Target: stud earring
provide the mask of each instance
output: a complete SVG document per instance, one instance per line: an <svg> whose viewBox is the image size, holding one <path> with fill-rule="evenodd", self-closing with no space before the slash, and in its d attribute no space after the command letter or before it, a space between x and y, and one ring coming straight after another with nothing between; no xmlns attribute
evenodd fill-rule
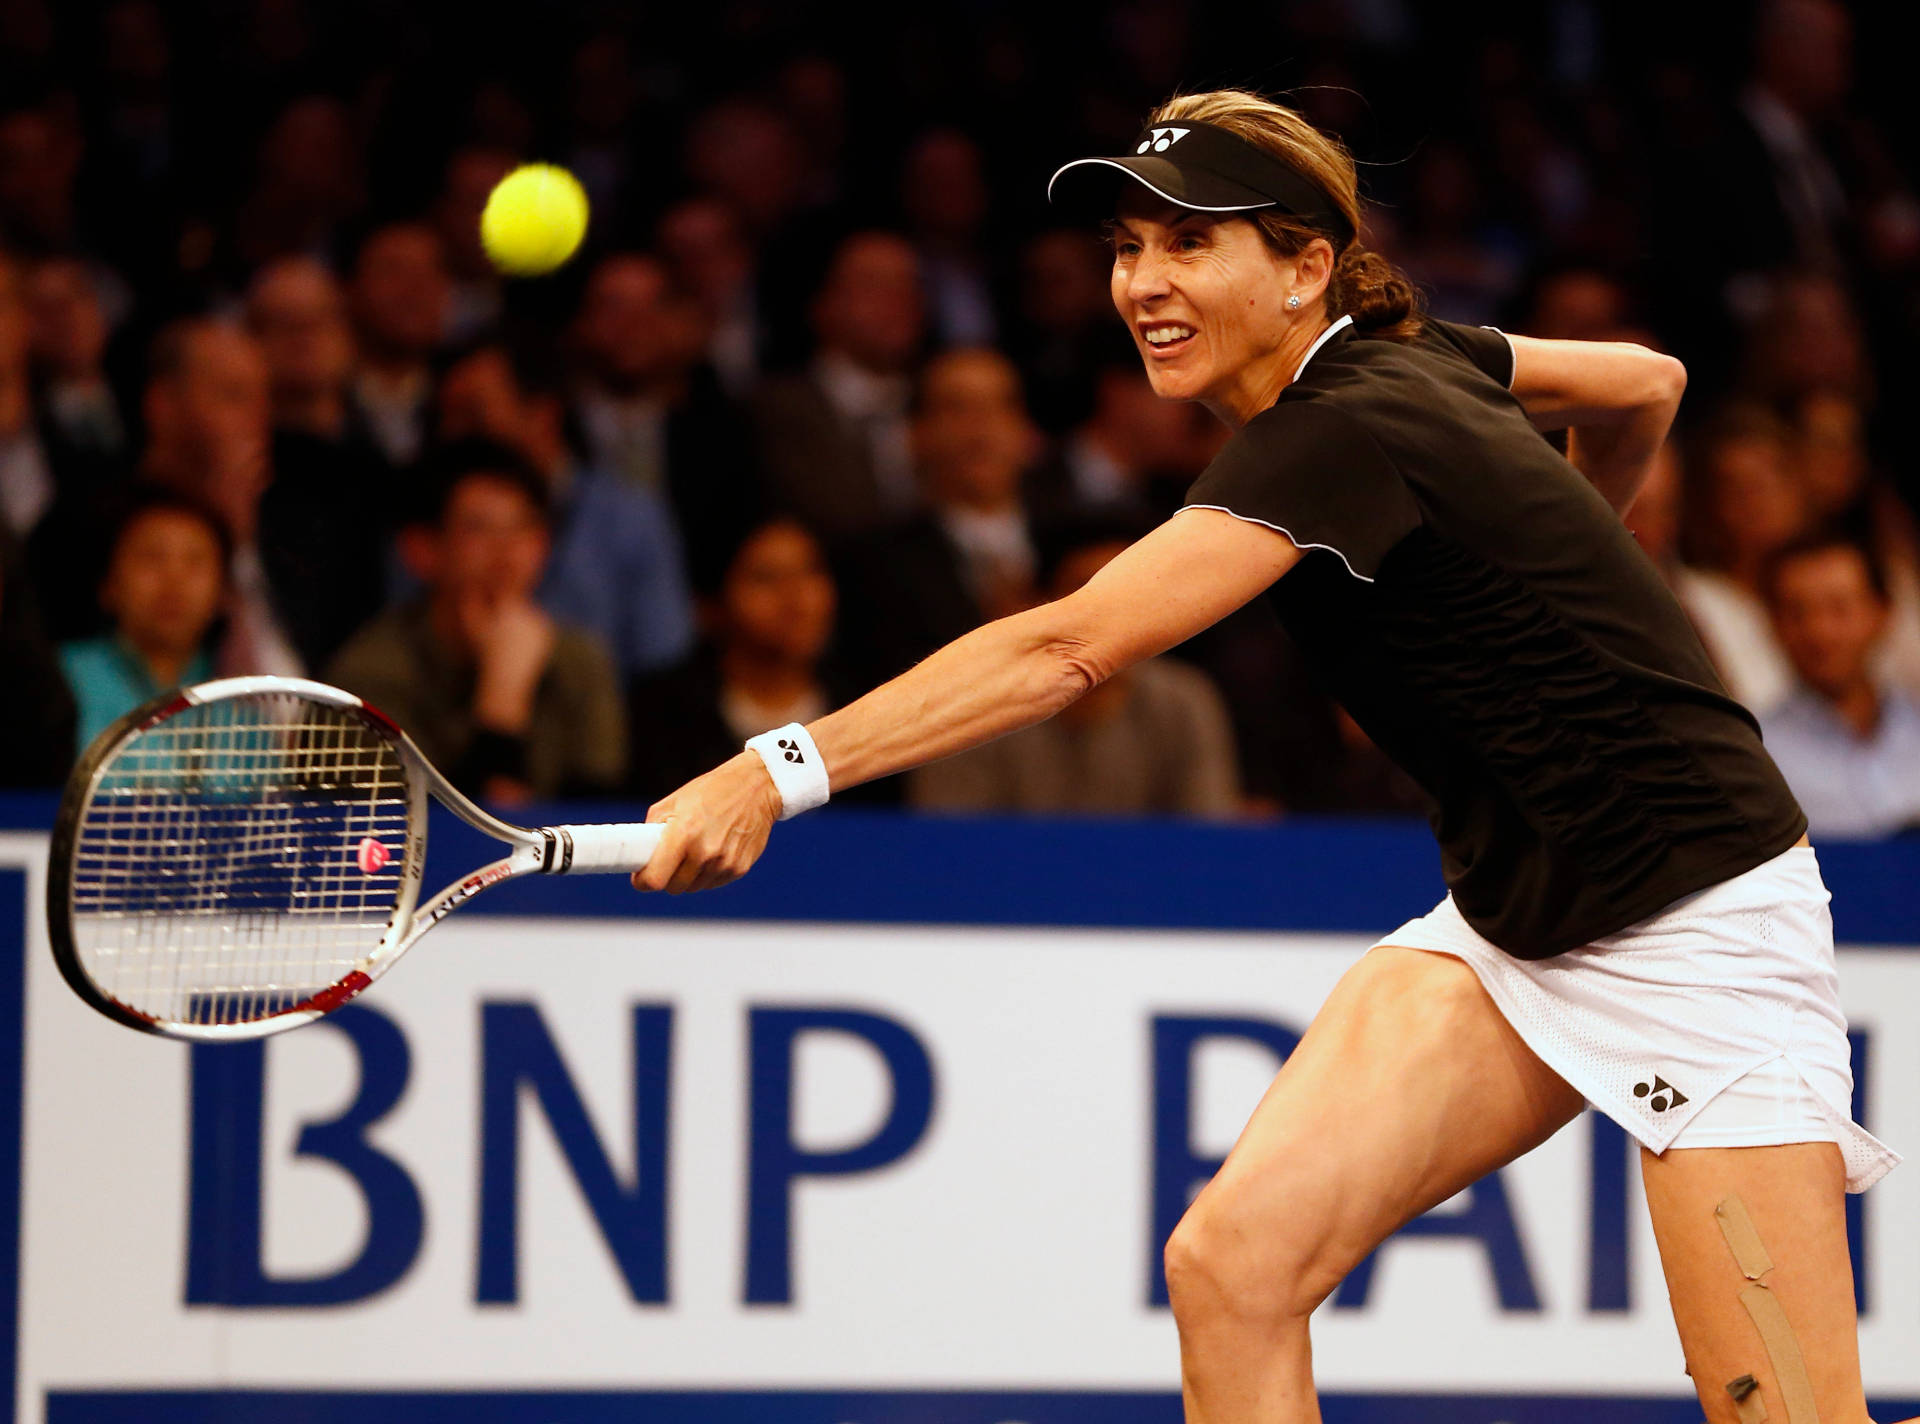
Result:
<svg viewBox="0 0 1920 1424"><path fill-rule="evenodd" d="M1286 304L1289 309L1297 309L1301 306L1301 301L1298 295L1293 295L1288 297Z"/></svg>

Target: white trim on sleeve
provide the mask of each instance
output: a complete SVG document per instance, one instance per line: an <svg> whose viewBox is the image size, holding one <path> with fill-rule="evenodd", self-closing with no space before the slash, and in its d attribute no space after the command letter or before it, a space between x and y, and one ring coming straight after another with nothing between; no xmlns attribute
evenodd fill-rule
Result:
<svg viewBox="0 0 1920 1424"><path fill-rule="evenodd" d="M1358 573L1344 553L1334 546L1322 543L1304 542L1283 526L1239 513L1225 506L1209 504L1189 504L1176 513L1191 509L1204 509L1224 513L1240 521L1258 525L1281 534L1302 551L1319 549L1332 552L1340 559L1350 575L1362 582L1373 583L1375 579Z"/></svg>
<svg viewBox="0 0 1920 1424"><path fill-rule="evenodd" d="M1483 329L1491 330L1502 336L1508 345L1510 356L1510 367L1509 380L1505 383L1507 389L1511 392L1517 375L1517 350L1510 335L1498 327L1487 325Z"/></svg>

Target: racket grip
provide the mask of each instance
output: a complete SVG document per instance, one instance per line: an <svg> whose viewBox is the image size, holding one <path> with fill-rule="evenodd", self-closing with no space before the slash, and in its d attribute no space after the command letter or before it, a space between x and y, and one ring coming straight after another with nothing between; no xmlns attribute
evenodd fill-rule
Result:
<svg viewBox="0 0 1920 1424"><path fill-rule="evenodd" d="M644 868L665 831L664 824L631 823L615 824L561 825L544 828L558 841L549 873L625 873Z"/></svg>

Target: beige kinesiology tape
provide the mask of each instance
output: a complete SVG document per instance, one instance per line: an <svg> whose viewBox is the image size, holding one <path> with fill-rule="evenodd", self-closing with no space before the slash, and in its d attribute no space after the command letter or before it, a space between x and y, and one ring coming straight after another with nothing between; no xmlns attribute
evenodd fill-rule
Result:
<svg viewBox="0 0 1920 1424"><path fill-rule="evenodd" d="M1789 1424L1818 1424L1818 1411L1801 1350L1781 1304L1762 1278L1775 1268L1743 1201L1736 1193L1725 1198L1715 1209L1715 1218L1741 1272L1750 1283L1740 1292L1740 1301L1759 1332L1770 1360ZM1753 1376L1744 1374L1725 1386L1735 1402L1741 1424L1758 1424L1769 1417Z"/></svg>

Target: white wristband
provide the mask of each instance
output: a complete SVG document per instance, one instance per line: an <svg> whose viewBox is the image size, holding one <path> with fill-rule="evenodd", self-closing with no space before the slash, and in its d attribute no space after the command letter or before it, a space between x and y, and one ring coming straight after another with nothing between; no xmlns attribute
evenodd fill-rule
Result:
<svg viewBox="0 0 1920 1424"><path fill-rule="evenodd" d="M750 738L744 745L760 756L780 793L783 805L780 819L784 820L826 803L829 798L829 778L823 761L811 737L802 725L794 723Z"/></svg>

